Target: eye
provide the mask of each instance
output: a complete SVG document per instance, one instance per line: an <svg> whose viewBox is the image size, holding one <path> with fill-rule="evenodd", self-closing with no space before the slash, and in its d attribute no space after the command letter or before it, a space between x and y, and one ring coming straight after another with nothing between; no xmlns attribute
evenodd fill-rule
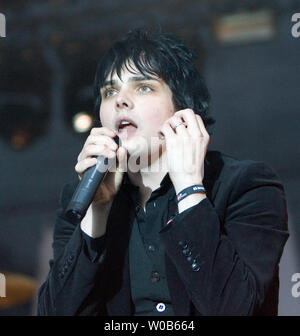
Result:
<svg viewBox="0 0 300 336"><path fill-rule="evenodd" d="M139 87L139 91L143 92L141 93L146 93L152 91L152 88L148 85L144 85Z"/></svg>
<svg viewBox="0 0 300 336"><path fill-rule="evenodd" d="M103 93L103 96L106 98L113 96L117 91L115 89L111 88L106 88Z"/></svg>

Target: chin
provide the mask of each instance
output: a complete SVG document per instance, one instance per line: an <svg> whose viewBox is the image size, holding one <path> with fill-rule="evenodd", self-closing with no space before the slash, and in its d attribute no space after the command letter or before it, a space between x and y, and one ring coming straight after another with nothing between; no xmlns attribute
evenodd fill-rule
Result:
<svg viewBox="0 0 300 336"><path fill-rule="evenodd" d="M141 137L132 137L130 138L121 140L121 146L125 148L126 149L129 156L134 155L134 156L139 155L140 155L145 151L145 147L144 144L145 140L142 138L141 140Z"/></svg>

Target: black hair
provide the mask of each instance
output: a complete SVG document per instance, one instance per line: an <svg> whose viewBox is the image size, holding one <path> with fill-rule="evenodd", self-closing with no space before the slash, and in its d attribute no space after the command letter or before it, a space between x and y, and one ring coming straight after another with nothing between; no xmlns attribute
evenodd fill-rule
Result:
<svg viewBox="0 0 300 336"><path fill-rule="evenodd" d="M151 33L144 29L136 29L127 33L124 38L116 42L98 64L94 81L95 113L99 114L99 110L101 103L101 95L100 90L104 85L105 81L116 72L119 77L122 69L125 68L132 72L134 71L130 66L132 63L140 73L144 75L154 75L164 80L172 92L174 106L176 110L188 108L193 109L195 113L200 115L206 127L215 123L214 119L208 115L209 100L210 96L207 88L202 77L198 71L194 63L196 59L196 53L184 44L179 38L169 34L155 33Z"/></svg>

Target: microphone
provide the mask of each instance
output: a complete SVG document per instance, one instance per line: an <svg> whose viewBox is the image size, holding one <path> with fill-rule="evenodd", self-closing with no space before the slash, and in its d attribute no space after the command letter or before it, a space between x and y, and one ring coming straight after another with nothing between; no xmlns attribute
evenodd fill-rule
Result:
<svg viewBox="0 0 300 336"><path fill-rule="evenodd" d="M113 161L103 156L97 156L97 164L87 169L84 174L73 195L71 200L66 208L65 215L69 218L73 220L82 220L86 214L87 210L91 203L97 190L107 173L109 168L113 165ZM113 139L119 147L119 137L115 136Z"/></svg>

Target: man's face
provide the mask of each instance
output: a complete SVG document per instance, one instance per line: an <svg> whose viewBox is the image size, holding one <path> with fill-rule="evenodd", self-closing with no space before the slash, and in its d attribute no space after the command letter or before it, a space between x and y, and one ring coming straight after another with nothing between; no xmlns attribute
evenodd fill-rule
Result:
<svg viewBox="0 0 300 336"><path fill-rule="evenodd" d="M158 131L164 122L173 115L175 111L172 99L172 92L166 83L161 79L152 75L145 77L133 67L134 72L130 72L124 67L119 78L115 72L110 83L109 79L101 90L102 99L99 113L102 126L115 130L118 134L121 140L122 146L125 147L130 155L134 153L140 155L150 152L150 143L152 143L151 152L156 156L160 148L164 150L163 142L158 137ZM127 123L122 122L122 120L126 121L128 119Z"/></svg>

